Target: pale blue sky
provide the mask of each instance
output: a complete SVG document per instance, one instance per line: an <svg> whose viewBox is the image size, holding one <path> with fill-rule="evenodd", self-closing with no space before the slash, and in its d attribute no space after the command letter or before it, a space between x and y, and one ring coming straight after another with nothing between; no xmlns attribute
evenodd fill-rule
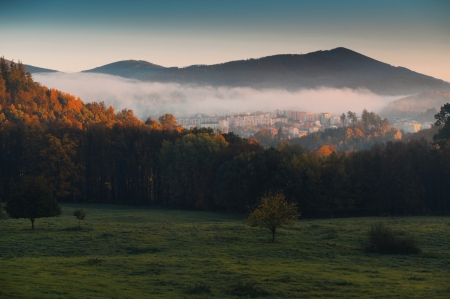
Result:
<svg viewBox="0 0 450 299"><path fill-rule="evenodd" d="M166 66L185 66L195 64L210 64L284 53L304 53L343 46L395 66L403 66L450 82L450 1L427 0L391 1L336 1L332 0L300 1L250 1L134 1L112 0L106 1L2 0L0 8L0 55L29 64L69 72L75 72L124 59L139 59Z"/></svg>

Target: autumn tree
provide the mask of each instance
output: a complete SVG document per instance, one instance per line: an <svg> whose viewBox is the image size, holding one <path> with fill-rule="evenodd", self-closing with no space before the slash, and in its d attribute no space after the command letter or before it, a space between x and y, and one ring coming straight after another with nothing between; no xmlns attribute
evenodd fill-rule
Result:
<svg viewBox="0 0 450 299"><path fill-rule="evenodd" d="M7 86L10 69L9 63L7 62L6 61L4 57L2 56L0 59L0 71L2 76L5 81L5 87Z"/></svg>
<svg viewBox="0 0 450 299"><path fill-rule="evenodd" d="M34 225L35 219L45 217L53 217L61 214L61 209L56 200L52 195L50 190L44 179L41 177L25 177L22 182L13 188L10 198L6 205L6 211L11 218L17 219L22 218L29 219L32 225L32 229L34 229Z"/></svg>
<svg viewBox="0 0 450 299"><path fill-rule="evenodd" d="M3 77L0 71L0 99L4 97L6 93L6 82Z"/></svg>
<svg viewBox="0 0 450 299"><path fill-rule="evenodd" d="M47 146L39 152L42 159L43 167L42 171L48 179L51 188L57 198L63 198L78 192L75 187L74 184L78 179L77 167L73 161L73 158L76 154L75 147L76 149L76 143L70 138L68 134L64 134L62 140L48 133L46 136L47 142Z"/></svg>
<svg viewBox="0 0 450 299"><path fill-rule="evenodd" d="M161 125L155 120L154 120L150 117L149 116L145 122L145 125L149 126L150 128L155 130L159 130L161 129Z"/></svg>
<svg viewBox="0 0 450 299"><path fill-rule="evenodd" d="M172 114L168 114L166 113L158 118L159 121L161 125L164 129L175 130L181 130L182 128L182 126L178 125L178 124L175 118Z"/></svg>
<svg viewBox="0 0 450 299"><path fill-rule="evenodd" d="M268 228L272 234L272 242L275 242L275 235L277 229L284 225L291 225L300 215L297 210L297 205L294 203L289 203L286 201L283 193L277 192L279 193L269 193L262 197L260 202L256 209L252 211L247 220L247 222L250 226Z"/></svg>

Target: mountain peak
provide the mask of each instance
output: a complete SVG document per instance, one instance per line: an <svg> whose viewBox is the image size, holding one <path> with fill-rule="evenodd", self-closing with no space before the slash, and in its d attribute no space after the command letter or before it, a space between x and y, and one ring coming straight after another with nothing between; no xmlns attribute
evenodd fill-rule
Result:
<svg viewBox="0 0 450 299"><path fill-rule="evenodd" d="M100 73L118 76L135 79L144 79L148 77L166 69L167 68L142 60L122 60L91 69L82 71L88 73Z"/></svg>
<svg viewBox="0 0 450 299"><path fill-rule="evenodd" d="M162 66L158 65L142 60L133 60L129 59L131 60L124 60L111 63L101 66L90 70L82 71L84 72L88 72L92 70L109 67L113 68L114 67L138 67L157 68L165 68Z"/></svg>
<svg viewBox="0 0 450 299"><path fill-rule="evenodd" d="M395 67L344 47L338 47L330 50L324 50L302 54L280 54L253 59L239 60L210 65L197 64L182 68L166 68L143 60L123 60L92 69L83 72L101 73L154 82L234 87L271 88L280 88L290 90L309 89L325 87L332 88L366 89L378 94L389 95L405 95L437 90L450 90L450 84L443 81L410 70L402 67Z"/></svg>

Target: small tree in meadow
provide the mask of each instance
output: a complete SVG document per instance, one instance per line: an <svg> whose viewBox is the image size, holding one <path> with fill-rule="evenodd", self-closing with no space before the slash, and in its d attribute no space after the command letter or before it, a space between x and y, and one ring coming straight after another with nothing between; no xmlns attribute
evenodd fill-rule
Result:
<svg viewBox="0 0 450 299"><path fill-rule="evenodd" d="M14 186L8 202L6 204L6 211L10 217L16 219L23 218L31 220L32 229L34 229L34 223L36 218L60 216L61 212L61 208L53 196L44 178L40 177L24 177L21 183Z"/></svg>
<svg viewBox="0 0 450 299"><path fill-rule="evenodd" d="M77 228L81 229L81 221L85 219L86 215L86 213L82 210L84 209L78 209L73 212L73 216L74 216L78 219L79 223L79 227Z"/></svg>
<svg viewBox="0 0 450 299"><path fill-rule="evenodd" d="M297 205L294 203L288 203L285 199L284 193L269 193L262 197L260 202L256 209L252 211L247 220L247 222L250 226L268 228L272 234L271 242L275 242L275 235L278 228L284 225L291 225L301 214L297 210Z"/></svg>

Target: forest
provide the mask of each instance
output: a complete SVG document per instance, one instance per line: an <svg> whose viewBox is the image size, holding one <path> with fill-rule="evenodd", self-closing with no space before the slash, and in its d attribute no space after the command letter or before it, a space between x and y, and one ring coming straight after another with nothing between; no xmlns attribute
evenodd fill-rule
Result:
<svg viewBox="0 0 450 299"><path fill-rule="evenodd" d="M158 206L179 209L221 211L245 214L269 191L282 191L288 201L296 203L303 217L341 217L348 216L448 214L450 209L450 144L442 132L438 146L425 140L397 141L376 144L367 150L340 153L330 149L325 153L311 152L300 145L282 142L276 147L263 148L256 140L242 138L232 133L220 134L208 129L184 130L169 113L156 120L149 118L144 122L135 117L132 110L125 109L117 112L103 103L85 103L70 94L47 88L34 81L21 63L8 63L2 58L0 64L0 202L8 201L13 186L27 177L43 177L50 188L54 197L60 202ZM381 121L368 115L377 122Z"/></svg>

